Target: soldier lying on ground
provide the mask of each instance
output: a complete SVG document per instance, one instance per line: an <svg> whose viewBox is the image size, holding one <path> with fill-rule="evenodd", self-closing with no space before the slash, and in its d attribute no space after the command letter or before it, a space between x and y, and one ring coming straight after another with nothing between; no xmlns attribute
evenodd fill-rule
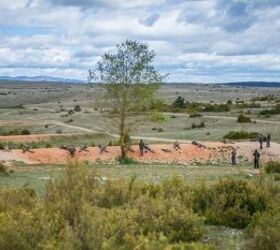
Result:
<svg viewBox="0 0 280 250"><path fill-rule="evenodd" d="M72 157L75 155L76 149L74 145L66 145L68 146L64 145L61 145L60 148L68 151Z"/></svg>
<svg viewBox="0 0 280 250"><path fill-rule="evenodd" d="M28 152L33 153L33 151L31 151L30 147L27 145L23 145L22 151L23 153Z"/></svg>
<svg viewBox="0 0 280 250"><path fill-rule="evenodd" d="M144 149L145 153L150 152L154 153L156 152L152 150L148 145L149 144L145 144Z"/></svg>
<svg viewBox="0 0 280 250"><path fill-rule="evenodd" d="M80 147L80 151L79 152L85 151L88 152L88 148L87 145L81 145Z"/></svg>
<svg viewBox="0 0 280 250"><path fill-rule="evenodd" d="M180 146L179 142L175 141L173 145L173 147L176 151L177 150L181 149Z"/></svg>
<svg viewBox="0 0 280 250"><path fill-rule="evenodd" d="M104 152L108 152L107 147L106 145L101 145L97 146L100 148L100 154L102 154Z"/></svg>
<svg viewBox="0 0 280 250"><path fill-rule="evenodd" d="M76 150L75 146L73 145L71 145L67 147L67 151L69 152L72 157L74 157Z"/></svg>
<svg viewBox="0 0 280 250"><path fill-rule="evenodd" d="M192 145L194 145L200 148L205 148L207 147L198 142L194 141L192 141Z"/></svg>

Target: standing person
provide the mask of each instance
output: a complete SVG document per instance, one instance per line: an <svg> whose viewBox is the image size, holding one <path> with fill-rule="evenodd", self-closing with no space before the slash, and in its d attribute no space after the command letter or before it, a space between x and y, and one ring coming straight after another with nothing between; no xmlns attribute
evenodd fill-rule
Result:
<svg viewBox="0 0 280 250"><path fill-rule="evenodd" d="M268 132L266 142L267 144L266 145L268 149L270 146L271 138L271 134L269 133Z"/></svg>
<svg viewBox="0 0 280 250"><path fill-rule="evenodd" d="M254 158L254 168L259 168L260 153L256 150L255 150L253 154Z"/></svg>
<svg viewBox="0 0 280 250"><path fill-rule="evenodd" d="M141 139L139 143L140 156L143 156L144 154L145 143L144 143L142 139Z"/></svg>
<svg viewBox="0 0 280 250"><path fill-rule="evenodd" d="M231 161L232 165L236 165L236 153L237 155L236 150L232 150L231 155Z"/></svg>
<svg viewBox="0 0 280 250"><path fill-rule="evenodd" d="M264 140L263 135L259 135L259 139L260 149L263 149L263 142Z"/></svg>

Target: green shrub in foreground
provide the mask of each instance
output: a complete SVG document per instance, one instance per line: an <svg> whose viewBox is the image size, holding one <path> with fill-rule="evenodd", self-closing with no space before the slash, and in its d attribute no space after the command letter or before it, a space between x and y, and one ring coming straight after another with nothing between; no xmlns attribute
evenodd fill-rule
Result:
<svg viewBox="0 0 280 250"><path fill-rule="evenodd" d="M195 190L194 201L194 210L207 218L207 222L211 224L218 224L238 228L245 228L250 222L252 218L252 215L258 211L264 211L268 207L270 200L269 195L256 187L251 186L245 181L229 179L225 179L210 187L201 186Z"/></svg>
<svg viewBox="0 0 280 250"><path fill-rule="evenodd" d="M249 227L249 231L253 238L252 241L251 245L251 249L258 250L279 250L280 248L280 211L278 206L276 209L262 213L257 213Z"/></svg>
<svg viewBox="0 0 280 250"><path fill-rule="evenodd" d="M267 173L280 173L280 162L275 161L271 161L267 163L265 167L266 174Z"/></svg>

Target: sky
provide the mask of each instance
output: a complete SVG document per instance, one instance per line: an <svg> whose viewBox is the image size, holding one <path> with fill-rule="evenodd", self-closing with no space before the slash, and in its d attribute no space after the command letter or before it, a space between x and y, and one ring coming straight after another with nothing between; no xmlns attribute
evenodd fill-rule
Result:
<svg viewBox="0 0 280 250"><path fill-rule="evenodd" d="M114 52L115 45L128 39L141 41L148 44L157 54L154 63L155 67L163 73L170 73L166 81L173 82L199 82L204 83L238 81L280 81L280 0L11 0L0 0L0 75L11 76L25 75L30 76L42 75L87 80L88 70L94 68L101 55L107 52Z"/></svg>

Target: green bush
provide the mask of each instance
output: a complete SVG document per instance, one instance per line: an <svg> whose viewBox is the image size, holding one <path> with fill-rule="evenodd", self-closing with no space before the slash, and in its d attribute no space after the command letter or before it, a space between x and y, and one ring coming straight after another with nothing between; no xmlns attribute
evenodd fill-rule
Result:
<svg viewBox="0 0 280 250"><path fill-rule="evenodd" d="M22 135L30 135L31 133L28 129L24 129L19 133Z"/></svg>
<svg viewBox="0 0 280 250"><path fill-rule="evenodd" d="M207 104L204 108L204 112L229 112L231 110L230 105L226 104Z"/></svg>
<svg viewBox="0 0 280 250"><path fill-rule="evenodd" d="M252 238L251 245L251 249L258 250L279 250L280 244L280 217L279 206L278 208L268 211L264 213L257 213L254 217L254 218L249 227L249 231L253 239Z"/></svg>
<svg viewBox="0 0 280 250"><path fill-rule="evenodd" d="M0 143L0 150L4 150L5 148L4 144Z"/></svg>
<svg viewBox="0 0 280 250"><path fill-rule="evenodd" d="M265 169L266 173L280 173L280 162L274 161L270 161L266 164Z"/></svg>
<svg viewBox="0 0 280 250"><path fill-rule="evenodd" d="M190 118L202 117L202 114L198 113L192 113L189 115L189 119Z"/></svg>
<svg viewBox="0 0 280 250"><path fill-rule="evenodd" d="M214 185L209 188L203 186L197 189L194 198L194 210L205 216L207 218L207 222L211 224L217 224L240 228L245 228L250 222L252 218L252 215L258 211L264 211L268 207L269 201L268 195L255 187L249 186L248 182L230 179L225 179Z"/></svg>
<svg viewBox="0 0 280 250"><path fill-rule="evenodd" d="M245 139L257 139L258 137L258 133L256 132L249 132L245 131L241 130L243 131L231 131L227 134L223 136L223 139L230 139L234 140Z"/></svg>
<svg viewBox="0 0 280 250"><path fill-rule="evenodd" d="M117 161L121 164L127 165L131 164L135 164L138 162L136 161L132 158L126 157L124 158L120 156L118 158L117 156Z"/></svg>
<svg viewBox="0 0 280 250"><path fill-rule="evenodd" d="M251 123L252 122L250 117L247 117L243 115L239 115L237 119L237 122L240 123Z"/></svg>
<svg viewBox="0 0 280 250"><path fill-rule="evenodd" d="M205 125L204 121L202 121L198 124L192 123L191 128L193 129L200 128L204 128L205 126Z"/></svg>
<svg viewBox="0 0 280 250"><path fill-rule="evenodd" d="M277 104L276 106L270 109L265 109L260 111L259 114L263 116L267 116L276 115L280 114L280 104Z"/></svg>

